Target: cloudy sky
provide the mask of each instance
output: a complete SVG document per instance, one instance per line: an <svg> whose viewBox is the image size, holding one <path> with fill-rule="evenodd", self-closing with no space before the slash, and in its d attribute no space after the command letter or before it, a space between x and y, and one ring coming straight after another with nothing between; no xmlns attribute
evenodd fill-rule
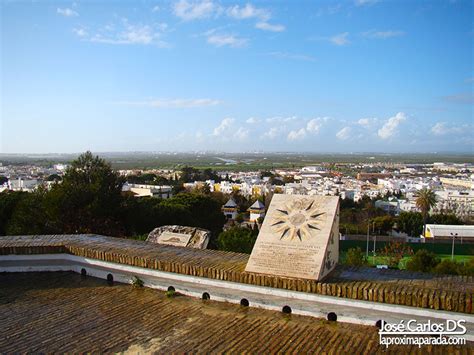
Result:
<svg viewBox="0 0 474 355"><path fill-rule="evenodd" d="M473 1L452 0L420 1L349 0L345 1L260 1L250 2L201 0L157 1L5 1L1 1L1 82L0 153L105 151L212 150L230 151L381 152L474 152L474 46Z"/></svg>

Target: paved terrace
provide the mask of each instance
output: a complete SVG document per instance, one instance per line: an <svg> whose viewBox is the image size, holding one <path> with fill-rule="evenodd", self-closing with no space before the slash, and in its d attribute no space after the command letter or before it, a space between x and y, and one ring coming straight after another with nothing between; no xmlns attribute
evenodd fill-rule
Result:
<svg viewBox="0 0 474 355"><path fill-rule="evenodd" d="M438 277L426 274L362 268L358 269L338 267L331 276L322 282L265 275L244 272L249 255L210 250L200 250L161 245L139 241L94 235L52 235L50 236L18 236L0 237L0 255L19 254L40 254L63 253L105 261L175 273L254 285L271 287L354 299L467 313L474 313L472 305L474 294L474 277Z"/></svg>
<svg viewBox="0 0 474 355"><path fill-rule="evenodd" d="M305 353L394 353L443 353L472 354L474 350L473 342L461 347L446 347L430 346L421 348L394 346L387 350L378 344L377 328L373 327L329 322L309 317L290 315L248 307L181 296L167 298L163 292L147 288L137 288L124 284L108 285L106 281L90 277L84 277L72 272L51 272L47 273L0 273L0 353L33 353L131 352L136 353L153 352L166 353L203 352L274 353L278 352Z"/></svg>

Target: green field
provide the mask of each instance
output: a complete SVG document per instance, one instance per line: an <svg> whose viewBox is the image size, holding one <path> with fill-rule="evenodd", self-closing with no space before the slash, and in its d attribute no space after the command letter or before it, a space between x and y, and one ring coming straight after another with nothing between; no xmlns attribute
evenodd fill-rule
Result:
<svg viewBox="0 0 474 355"><path fill-rule="evenodd" d="M380 265L386 265L387 263L386 257L380 256L373 256L372 253L369 253L368 261L369 265L373 266ZM473 259L474 259L474 255L454 255L454 260L457 262L466 263ZM410 260L411 256L406 256L400 261L399 266L400 269L406 269L406 263ZM441 260L446 259L451 260L451 254L436 254ZM341 250L339 259L341 263L345 261L346 252Z"/></svg>
<svg viewBox="0 0 474 355"><path fill-rule="evenodd" d="M177 169L185 165L197 168L211 168L215 170L260 170L276 168L292 168L325 163L329 164L338 163L431 163L439 161L457 163L474 163L474 157L469 154L406 154L356 153L352 154L332 153L294 153L290 152L278 153L233 153L213 152L191 153L161 152L112 152L106 153L92 152L108 160L115 169L151 169L156 168ZM4 165L16 165L33 164L43 166L49 166L55 163L66 163L76 159L80 153L75 154L0 154L0 162Z"/></svg>

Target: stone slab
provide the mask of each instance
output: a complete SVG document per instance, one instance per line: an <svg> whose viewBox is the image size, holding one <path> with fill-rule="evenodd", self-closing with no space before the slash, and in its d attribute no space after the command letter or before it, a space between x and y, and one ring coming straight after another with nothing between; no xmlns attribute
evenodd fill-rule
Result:
<svg viewBox="0 0 474 355"><path fill-rule="evenodd" d="M247 265L245 271L281 276L317 280L324 278L337 265L339 245L339 197L329 196L308 196L275 194L273 198Z"/></svg>
<svg viewBox="0 0 474 355"><path fill-rule="evenodd" d="M176 246L180 246L184 247L187 246L192 236L191 234L177 233L168 231L164 231L158 238L158 243L161 244L171 245Z"/></svg>
<svg viewBox="0 0 474 355"><path fill-rule="evenodd" d="M206 249L210 239L210 231L202 228L185 226L175 225L167 225L156 228L150 232L148 236L147 241L154 243L171 245L191 248L200 249ZM161 235L164 233L173 233L178 235L167 237L166 240L172 239L168 242L162 243ZM185 239L182 238L181 235L191 236L184 245ZM170 242L176 242L179 244L171 244Z"/></svg>

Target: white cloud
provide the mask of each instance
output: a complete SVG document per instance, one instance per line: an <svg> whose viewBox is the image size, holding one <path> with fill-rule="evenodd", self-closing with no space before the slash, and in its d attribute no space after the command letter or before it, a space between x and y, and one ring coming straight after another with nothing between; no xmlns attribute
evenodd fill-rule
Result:
<svg viewBox="0 0 474 355"><path fill-rule="evenodd" d="M78 12L75 11L69 8L57 8L57 13L61 15L66 17L70 17L79 16Z"/></svg>
<svg viewBox="0 0 474 355"><path fill-rule="evenodd" d="M240 20L244 19L257 18L262 21L266 21L270 19L270 13L268 10L254 7L252 4L247 3L245 6L236 5L228 8L226 12L229 17Z"/></svg>
<svg viewBox="0 0 474 355"><path fill-rule="evenodd" d="M180 0L173 5L173 13L178 17L186 21L208 18L219 13L220 11L220 6L214 4L211 0L195 1Z"/></svg>
<svg viewBox="0 0 474 355"><path fill-rule="evenodd" d="M285 117L277 116L265 119L265 123L273 125L269 130L262 135L262 138L274 139L284 133L289 141L295 141L304 139L308 135L317 135L323 125L331 119L328 117L319 117L311 119L300 119L296 116L289 116ZM287 129L287 126L292 127Z"/></svg>
<svg viewBox="0 0 474 355"><path fill-rule="evenodd" d="M273 139L277 137L282 133L283 129L283 127L271 127L269 130L262 135L262 138L271 139Z"/></svg>
<svg viewBox="0 0 474 355"><path fill-rule="evenodd" d="M407 119L406 115L402 112L398 112L394 117L389 118L385 124L378 130L378 136L383 139L387 139L393 136L397 131L398 126Z"/></svg>
<svg viewBox="0 0 474 355"><path fill-rule="evenodd" d="M259 122L259 119L258 119L254 117L251 117L247 119L246 122L246 123L250 124L254 124Z"/></svg>
<svg viewBox="0 0 474 355"><path fill-rule="evenodd" d="M355 5L358 6L368 6L376 4L380 0L355 0Z"/></svg>
<svg viewBox="0 0 474 355"><path fill-rule="evenodd" d="M230 47L237 48L246 46L248 40L245 38L238 37L234 35L222 34L212 34L207 37L207 42L217 47L229 46Z"/></svg>
<svg viewBox="0 0 474 355"><path fill-rule="evenodd" d="M152 12L156 12L160 11L160 7L159 6L155 6L152 8Z"/></svg>
<svg viewBox="0 0 474 355"><path fill-rule="evenodd" d="M351 133L351 128L347 126L346 126L336 133L336 137L341 140L346 140L350 137Z"/></svg>
<svg viewBox="0 0 474 355"><path fill-rule="evenodd" d="M454 134L458 135L463 133L468 134L472 134L472 125L466 125L458 126L450 125L444 122L437 122L436 124L432 126L431 131L431 133L437 136L445 135L450 134Z"/></svg>
<svg viewBox="0 0 474 355"><path fill-rule="evenodd" d="M324 122L328 121L329 119L329 117L320 117L316 118L313 118L311 121L310 119L306 125L306 129L308 132L317 133L318 133Z"/></svg>
<svg viewBox="0 0 474 355"><path fill-rule="evenodd" d="M368 126L370 123L370 119L368 118L361 118L363 119L359 119L357 122L359 125L364 126Z"/></svg>
<svg viewBox="0 0 474 355"><path fill-rule="evenodd" d="M362 118L357 121L357 124L363 127L368 128L373 125L373 124L377 122L377 118Z"/></svg>
<svg viewBox="0 0 474 355"><path fill-rule="evenodd" d="M216 136L220 136L227 132L232 125L235 120L232 118L224 118L219 125L213 131L213 135Z"/></svg>
<svg viewBox="0 0 474 355"><path fill-rule="evenodd" d="M329 41L335 45L340 46L346 45L347 44L351 42L348 39L349 32L344 32L333 36L329 38Z"/></svg>
<svg viewBox="0 0 474 355"><path fill-rule="evenodd" d="M88 35L87 31L83 28L74 28L73 31L78 37L86 37Z"/></svg>
<svg viewBox="0 0 474 355"><path fill-rule="evenodd" d="M219 104L220 102L219 100L211 99L160 99L141 101L132 101L118 102L118 104L132 105L141 106L147 106L157 108L190 108L199 107L214 106Z"/></svg>
<svg viewBox="0 0 474 355"><path fill-rule="evenodd" d="M234 138L238 140L244 140L248 138L249 134L249 130L242 127L240 127L234 134Z"/></svg>
<svg viewBox="0 0 474 355"><path fill-rule="evenodd" d="M306 132L305 128L302 128L298 130L294 130L290 131L287 137L287 139L291 141L300 140L306 137Z"/></svg>
<svg viewBox="0 0 474 355"><path fill-rule="evenodd" d="M405 35L405 32L392 30L382 31L371 30L369 31L361 33L364 37L372 39L385 39L402 36Z"/></svg>
<svg viewBox="0 0 474 355"><path fill-rule="evenodd" d="M236 130L235 124L235 119L229 117L223 119L217 127L215 127L212 133L212 136L217 137L221 140L227 140L242 141L246 140L249 136L250 131L246 128L240 127Z"/></svg>
<svg viewBox="0 0 474 355"><path fill-rule="evenodd" d="M168 47L169 45L162 38L163 32L167 29L167 25L163 23L150 26L151 25L133 24L129 23L127 19L122 19L121 24L115 25L110 24L89 35L84 29L75 29L74 31L78 37L91 42L119 45L155 45L161 47Z"/></svg>
<svg viewBox="0 0 474 355"><path fill-rule="evenodd" d="M285 26L276 24L271 24L267 22L259 22L254 26L258 29L260 29L266 31L277 32L281 32L285 31Z"/></svg>
<svg viewBox="0 0 474 355"><path fill-rule="evenodd" d="M438 122L431 128L431 132L435 135L443 135L448 133L448 130L445 123L443 122Z"/></svg>

